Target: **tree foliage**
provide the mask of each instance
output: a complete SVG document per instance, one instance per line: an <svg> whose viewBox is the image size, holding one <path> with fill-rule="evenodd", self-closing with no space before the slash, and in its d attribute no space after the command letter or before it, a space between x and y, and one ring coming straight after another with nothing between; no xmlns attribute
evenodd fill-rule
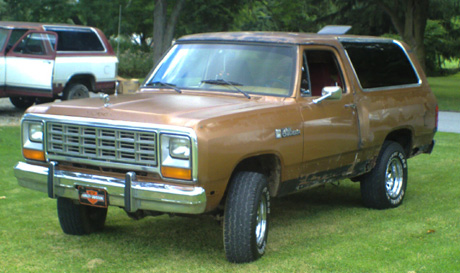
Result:
<svg viewBox="0 0 460 273"><path fill-rule="evenodd" d="M460 1L456 0L216 0L210 1L200 0L27 0L0 0L0 16L3 21L28 21L79 24L94 26L103 30L108 37L118 36L119 11L121 6L121 26L120 33L124 38L124 48L136 47L129 52L140 50L152 53L156 49L155 60L163 53L175 37L193 33L216 31L236 31L240 30L273 31L315 32L325 25L336 24L347 24L353 26L351 33L356 34L380 36L385 35L397 35L414 49L421 60L422 64L426 61L428 71L439 70L443 61L460 58Z"/></svg>

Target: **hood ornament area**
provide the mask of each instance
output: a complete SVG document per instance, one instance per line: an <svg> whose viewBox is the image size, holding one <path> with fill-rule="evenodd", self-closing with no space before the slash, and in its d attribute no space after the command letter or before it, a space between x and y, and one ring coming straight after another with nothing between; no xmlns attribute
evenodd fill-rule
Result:
<svg viewBox="0 0 460 273"><path fill-rule="evenodd" d="M104 102L104 107L109 107L111 105L110 102L110 98L108 94L100 94L100 100L101 98Z"/></svg>

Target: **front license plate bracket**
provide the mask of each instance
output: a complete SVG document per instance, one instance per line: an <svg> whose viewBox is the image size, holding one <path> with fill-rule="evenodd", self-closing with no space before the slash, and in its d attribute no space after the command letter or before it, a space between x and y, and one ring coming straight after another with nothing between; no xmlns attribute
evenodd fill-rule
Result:
<svg viewBox="0 0 460 273"><path fill-rule="evenodd" d="M79 198L80 205L81 204L96 207L107 208L108 204L107 191L104 189L95 188L83 186L78 186Z"/></svg>

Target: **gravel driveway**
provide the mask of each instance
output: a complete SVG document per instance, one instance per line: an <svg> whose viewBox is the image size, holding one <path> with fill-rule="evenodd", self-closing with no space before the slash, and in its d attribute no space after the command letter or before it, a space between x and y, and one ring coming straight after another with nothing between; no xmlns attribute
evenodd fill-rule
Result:
<svg viewBox="0 0 460 273"><path fill-rule="evenodd" d="M24 112L24 110L20 110L14 107L11 103L9 99L10 98L0 98L0 126L9 125L18 125L20 124L20 120Z"/></svg>

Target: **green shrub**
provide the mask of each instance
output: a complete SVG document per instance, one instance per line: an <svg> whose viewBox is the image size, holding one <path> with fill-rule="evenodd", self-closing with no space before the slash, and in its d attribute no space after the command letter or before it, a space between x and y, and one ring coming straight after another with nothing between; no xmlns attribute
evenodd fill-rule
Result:
<svg viewBox="0 0 460 273"><path fill-rule="evenodd" d="M153 53L149 52L145 52L141 50L137 49L130 48L120 53L119 57L118 74L119 76L127 78L136 78L145 77L152 68L153 66Z"/></svg>
<svg viewBox="0 0 460 273"><path fill-rule="evenodd" d="M136 43L131 39L125 36L120 36L120 44L118 45L116 37L111 37L109 41L111 45L115 52L119 49L118 56L119 60L118 69L118 75L125 78L144 78L153 67L153 50L149 47L145 45L143 46Z"/></svg>

